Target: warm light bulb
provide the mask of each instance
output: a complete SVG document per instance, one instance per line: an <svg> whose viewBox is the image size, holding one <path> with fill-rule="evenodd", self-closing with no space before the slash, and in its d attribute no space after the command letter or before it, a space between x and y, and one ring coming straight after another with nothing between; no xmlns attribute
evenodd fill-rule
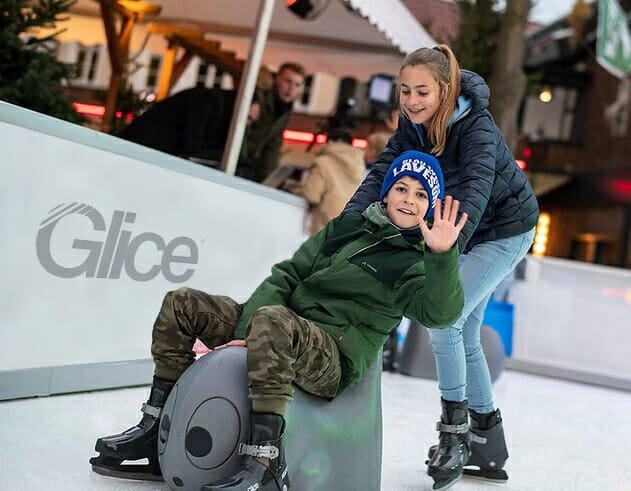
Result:
<svg viewBox="0 0 631 491"><path fill-rule="evenodd" d="M552 91L549 87L543 87L539 94L539 100L544 103L548 103L551 102L552 98L553 98Z"/></svg>
<svg viewBox="0 0 631 491"><path fill-rule="evenodd" d="M538 255L543 255L546 249L545 245L540 243L536 243L538 244L535 244L533 249L535 254Z"/></svg>
<svg viewBox="0 0 631 491"><path fill-rule="evenodd" d="M550 224L550 215L546 213L542 213L539 217L538 221L539 225L546 226Z"/></svg>

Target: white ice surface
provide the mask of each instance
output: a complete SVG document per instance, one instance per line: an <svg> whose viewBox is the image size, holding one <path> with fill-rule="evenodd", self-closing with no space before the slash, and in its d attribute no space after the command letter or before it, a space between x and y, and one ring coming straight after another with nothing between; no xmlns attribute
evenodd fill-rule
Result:
<svg viewBox="0 0 631 491"><path fill-rule="evenodd" d="M463 480L451 489L466 491L493 489L509 491L585 491L590 490L631 491L631 393L529 375L514 371L505 371L494 386L496 404L502 409L511 457L505 467L511 478L505 485L499 486ZM148 388L136 388L0 402L0 490L60 490L69 491L100 490L115 491L166 490L164 484L132 482L103 477L92 473L88 462L96 437L120 431L136 423L140 416L139 407L146 398ZM436 382L385 372L382 386L384 429L382 491L430 490L432 481L424 472L425 451L436 439L434 428L439 412L439 399Z"/></svg>

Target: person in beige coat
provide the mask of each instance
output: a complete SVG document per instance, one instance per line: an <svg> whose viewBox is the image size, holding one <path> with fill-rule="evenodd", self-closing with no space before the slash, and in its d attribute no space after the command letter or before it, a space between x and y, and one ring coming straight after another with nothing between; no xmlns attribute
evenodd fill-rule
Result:
<svg viewBox="0 0 631 491"><path fill-rule="evenodd" d="M351 145L352 138L345 132L336 132L329 135L329 142L317 150L315 159L308 171L308 175L302 184L293 185L289 184L284 187L290 191L305 198L311 205L311 219L310 234L313 235L322 229L328 221L340 214L346 204L365 177L365 166L362 150L356 148Z"/></svg>

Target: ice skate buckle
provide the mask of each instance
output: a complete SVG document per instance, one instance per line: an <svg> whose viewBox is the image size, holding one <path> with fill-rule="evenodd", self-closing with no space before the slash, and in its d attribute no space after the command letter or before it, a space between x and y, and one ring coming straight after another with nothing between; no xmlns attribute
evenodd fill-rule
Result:
<svg viewBox="0 0 631 491"><path fill-rule="evenodd" d="M436 426L436 430L440 432L452 433L459 434L463 434L469 432L469 427L468 423L464 423L455 425L451 425L445 424L441 422L437 422Z"/></svg>
<svg viewBox="0 0 631 491"><path fill-rule="evenodd" d="M486 444L487 442L487 438L476 434L474 431L471 431L471 441L478 444Z"/></svg>
<svg viewBox="0 0 631 491"><path fill-rule="evenodd" d="M162 409L146 404L148 403L143 403L142 407L141 409L142 413L152 416L157 419L160 418L161 410Z"/></svg>
<svg viewBox="0 0 631 491"><path fill-rule="evenodd" d="M248 455L258 457L273 459L277 458L279 454L279 450L276 446L270 445L247 445L243 443L240 443L238 449L238 455Z"/></svg>

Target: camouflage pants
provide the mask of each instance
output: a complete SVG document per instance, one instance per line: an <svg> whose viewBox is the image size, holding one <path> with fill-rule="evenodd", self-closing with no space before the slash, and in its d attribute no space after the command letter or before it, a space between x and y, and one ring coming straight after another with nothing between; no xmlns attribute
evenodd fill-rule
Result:
<svg viewBox="0 0 631 491"><path fill-rule="evenodd" d="M254 313L246 329L247 365L250 398L290 401L292 397L292 381L308 392L317 396L331 398L335 396L341 377L340 355L337 346L331 337L311 322L299 316L285 306L275 305L260 308ZM153 328L151 349L155 364L155 375L166 380L176 380L196 358L192 349L197 337L210 349L231 341L243 306L228 297L213 295L197 290L182 288L166 294L160 311Z"/></svg>

